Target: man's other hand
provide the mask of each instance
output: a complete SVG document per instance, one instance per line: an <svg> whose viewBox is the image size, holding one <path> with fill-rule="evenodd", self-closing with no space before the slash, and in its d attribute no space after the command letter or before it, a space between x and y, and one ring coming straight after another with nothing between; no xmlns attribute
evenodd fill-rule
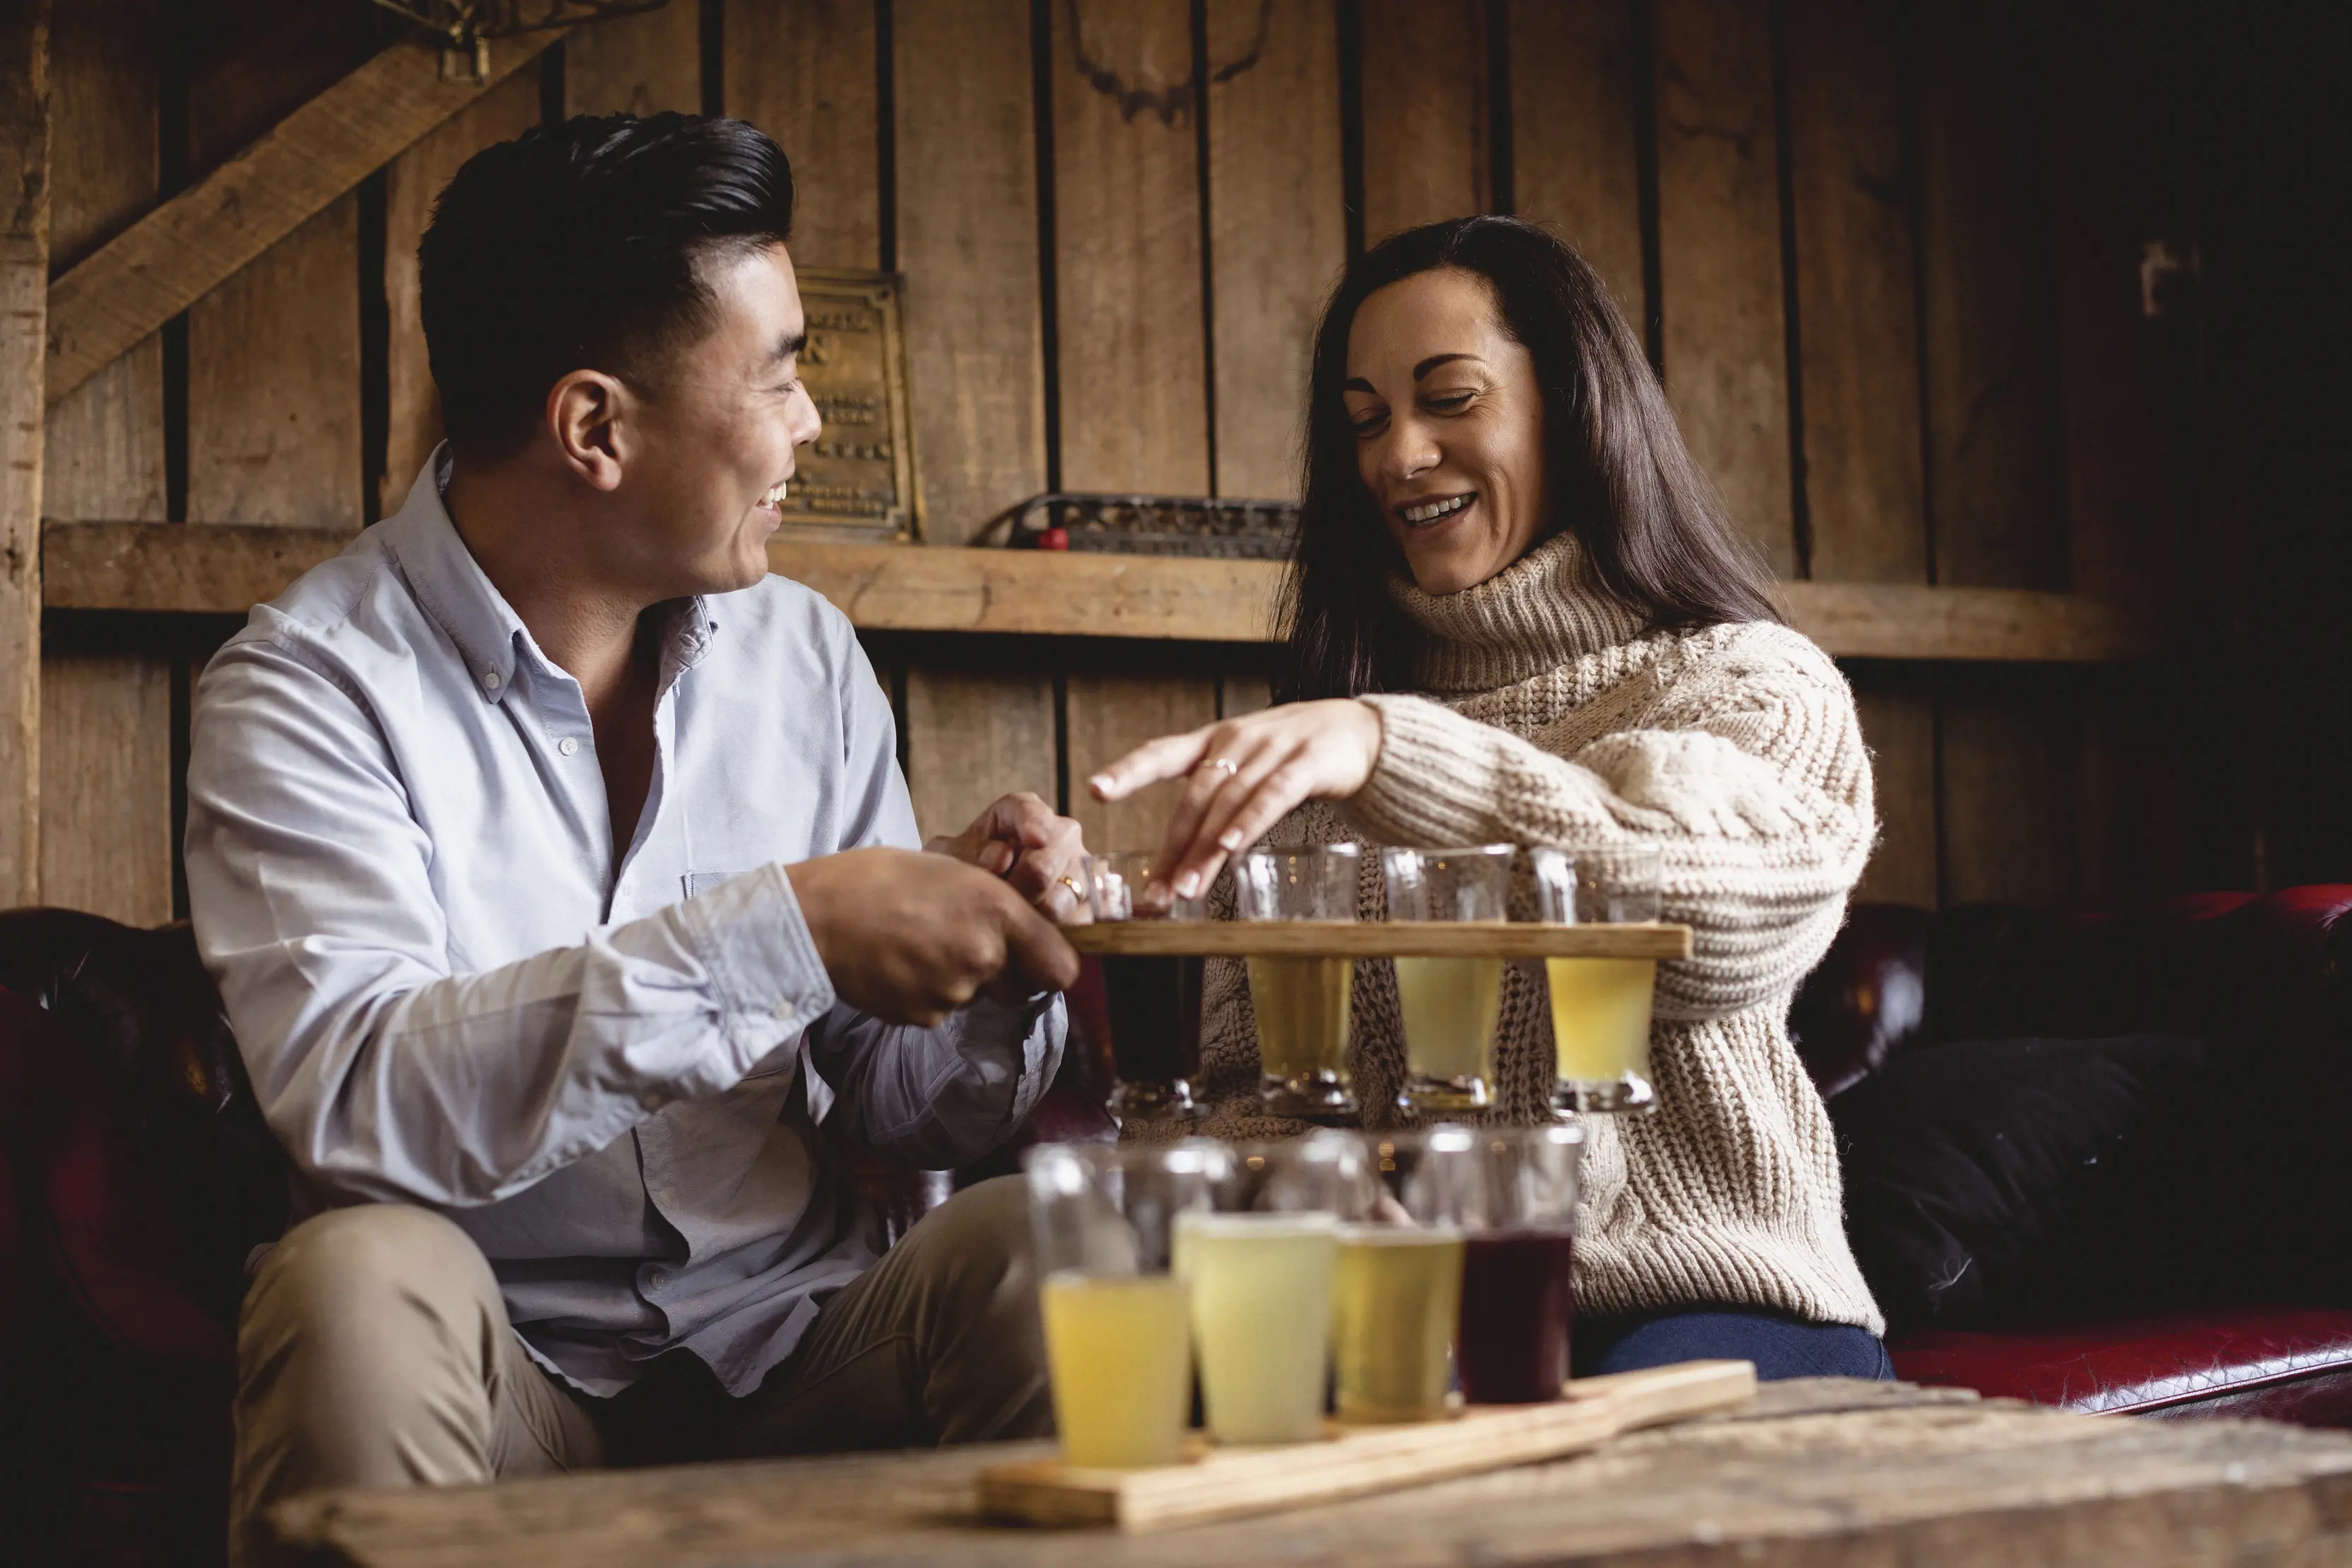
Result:
<svg viewBox="0 0 2352 1568"><path fill-rule="evenodd" d="M1054 925L1004 880L944 855L869 847L810 860L784 868L809 929L840 999L890 1022L934 1025L985 988L1008 1001L1076 983L1078 957Z"/></svg>
<svg viewBox="0 0 2352 1568"><path fill-rule="evenodd" d="M1004 795L988 807L962 834L932 838L926 846L927 851L951 856L1002 878L1047 917L1064 924L1082 924L1090 920L1090 908L1084 894L1083 862L1085 849L1078 822L1055 812L1035 794L1024 791Z"/></svg>

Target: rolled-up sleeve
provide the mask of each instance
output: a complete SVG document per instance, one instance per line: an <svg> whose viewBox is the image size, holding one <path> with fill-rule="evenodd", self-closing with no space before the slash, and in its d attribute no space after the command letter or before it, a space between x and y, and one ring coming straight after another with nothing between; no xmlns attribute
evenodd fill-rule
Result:
<svg viewBox="0 0 2352 1568"><path fill-rule="evenodd" d="M588 932L579 942L475 973L452 973L446 925L430 878L436 846L411 815L404 785L362 704L320 670L268 641L231 647L205 674L192 736L185 859L195 925L268 1121L304 1176L337 1197L463 1207L497 1202L614 1139L671 1101L720 1093L835 1002L782 869L768 866L646 917Z"/></svg>

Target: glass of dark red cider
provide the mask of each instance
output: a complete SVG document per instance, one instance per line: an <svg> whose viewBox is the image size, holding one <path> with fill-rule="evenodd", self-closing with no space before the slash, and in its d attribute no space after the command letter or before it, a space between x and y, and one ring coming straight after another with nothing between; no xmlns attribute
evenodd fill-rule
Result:
<svg viewBox="0 0 2352 1568"><path fill-rule="evenodd" d="M1463 1397L1470 1404L1526 1404L1559 1399L1568 1377L1574 1311L1572 1257L1584 1129L1572 1121L1530 1127L1479 1128L1485 1223L1466 1236L1457 1363Z"/></svg>
<svg viewBox="0 0 2352 1568"><path fill-rule="evenodd" d="M1116 1079L1108 1107L1121 1122L1189 1120L1200 1114L1190 1081L1199 1072L1202 959L1198 956L1103 955L1100 960ZM1205 920L1208 915L1206 898L1176 899L1164 889L1153 894L1153 852L1120 851L1089 855L1085 862L1089 904L1096 922L1142 920Z"/></svg>

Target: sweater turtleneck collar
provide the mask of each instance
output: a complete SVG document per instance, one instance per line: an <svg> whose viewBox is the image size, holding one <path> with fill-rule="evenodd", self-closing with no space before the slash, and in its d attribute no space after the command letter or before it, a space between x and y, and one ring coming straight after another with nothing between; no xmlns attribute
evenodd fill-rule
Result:
<svg viewBox="0 0 2352 1568"><path fill-rule="evenodd" d="M1496 577L1460 591L1437 597L1424 592L1401 573L1390 575L1391 601L1423 633L1415 662L1415 680L1425 690L1443 695L1467 695L1517 684L1598 651L1632 641L1649 630L1649 618L1587 581L1587 555L1573 535L1564 531L1539 544Z"/></svg>

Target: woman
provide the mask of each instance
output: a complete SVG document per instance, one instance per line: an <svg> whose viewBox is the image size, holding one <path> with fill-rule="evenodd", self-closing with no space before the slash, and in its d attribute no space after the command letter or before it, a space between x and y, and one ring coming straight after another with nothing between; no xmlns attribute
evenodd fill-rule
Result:
<svg viewBox="0 0 2352 1568"><path fill-rule="evenodd" d="M1578 1371L1591 1375L1715 1354L1754 1359L1762 1375L1889 1375L1879 1314L1845 1242L1832 1129L1785 1030L1793 990L1832 940L1874 837L1872 781L1850 691L1829 657L1780 620L1765 570L1732 534L1718 499L1690 457L1641 346L1591 268L1555 235L1513 218L1478 217L1429 225L1390 238L1349 268L1314 344L1302 527L1286 587L1287 662L1279 706L1140 747L1089 780L1098 798L1116 800L1163 779L1188 778L1161 849L1178 894L1194 894L1234 852L1258 839L1405 844L1654 842L1664 850L1664 916L1696 929L1695 957L1659 967L1653 1045L1659 1110L1650 1118L1591 1118L1579 1264ZM1205 998L1204 1075L1223 1133L1279 1131L1255 1113L1255 1033L1238 964L1213 970ZM1524 1121L1546 1113L1553 1058L1542 978L1514 967L1507 982L1496 1064L1504 1112ZM1393 979L1376 965L1357 990L1358 1092L1377 1112L1403 1074ZM1366 878L1363 915L1380 917L1377 873Z"/></svg>

